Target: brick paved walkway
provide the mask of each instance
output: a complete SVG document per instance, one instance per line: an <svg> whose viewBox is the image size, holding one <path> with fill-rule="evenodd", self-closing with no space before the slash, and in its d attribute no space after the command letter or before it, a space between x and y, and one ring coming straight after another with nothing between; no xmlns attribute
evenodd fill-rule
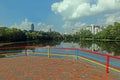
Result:
<svg viewBox="0 0 120 80"><path fill-rule="evenodd" d="M111 73L107 74L106 75L105 71L89 64L87 64L83 61L79 60L80 61L69 60L71 59L66 59L50 58L51 59L41 57L33 56L22 56L22 57L4 58L0 58L0 80L120 80L120 77L117 76Z"/></svg>

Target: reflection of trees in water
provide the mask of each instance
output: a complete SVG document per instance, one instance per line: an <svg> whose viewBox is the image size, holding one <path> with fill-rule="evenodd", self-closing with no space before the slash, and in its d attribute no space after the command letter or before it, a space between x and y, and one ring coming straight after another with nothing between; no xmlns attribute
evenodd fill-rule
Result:
<svg viewBox="0 0 120 80"><path fill-rule="evenodd" d="M2 48L6 47L10 47L21 46L48 46L46 45L53 46L58 45L62 42L60 41L30 41L28 42L19 42L7 45L3 46L1 46ZM0 57L4 57L6 54L9 55L16 55L20 53L26 49L20 48L16 49L9 49L0 51L0 55L1 53ZM34 54L35 51L35 48L31 48L27 50L31 50Z"/></svg>
<svg viewBox="0 0 120 80"><path fill-rule="evenodd" d="M78 41L80 42L75 42L78 43L80 46L80 48L89 49L97 51L107 51L107 52L116 56L120 56L120 48L119 50L120 46L120 42L100 42L86 41Z"/></svg>
<svg viewBox="0 0 120 80"><path fill-rule="evenodd" d="M80 48L90 48L93 42L91 41L81 41L78 43L80 46Z"/></svg>
<svg viewBox="0 0 120 80"><path fill-rule="evenodd" d="M101 51L105 51L104 50L108 52L108 53L112 53L117 56L119 56L120 54L120 48L119 50L120 46L120 42L100 42L86 41L63 41L65 42L69 43L67 42L72 43L76 43L80 45L80 48L91 49L92 50L99 51L99 48ZM17 43L9 45L3 46L4 47L19 46L49 46L47 45L52 46L60 45L61 41L31 41L29 42ZM34 48L30 49L34 52ZM21 49L21 51L23 50L25 49Z"/></svg>
<svg viewBox="0 0 120 80"><path fill-rule="evenodd" d="M58 45L62 42L60 41L52 41L46 40L48 41L44 40L46 41L31 41L23 42L19 42L7 45L3 46L0 47L7 47L20 46L48 46L46 45L53 46Z"/></svg>
<svg viewBox="0 0 120 80"><path fill-rule="evenodd" d="M101 49L95 42L91 41L81 41L79 42L80 48L89 49L93 51L101 51Z"/></svg>
<svg viewBox="0 0 120 80"><path fill-rule="evenodd" d="M105 50L109 53L114 53L115 56L119 56L120 54L120 48L119 50L120 46L120 42L96 42L97 45L101 47L102 50Z"/></svg>

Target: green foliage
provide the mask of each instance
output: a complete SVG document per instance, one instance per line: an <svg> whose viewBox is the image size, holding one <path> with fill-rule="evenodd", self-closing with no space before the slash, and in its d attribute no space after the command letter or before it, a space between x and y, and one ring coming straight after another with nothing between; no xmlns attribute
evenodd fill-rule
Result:
<svg viewBox="0 0 120 80"><path fill-rule="evenodd" d="M0 41L21 41L25 40L25 36L24 32L19 29L13 28L0 27Z"/></svg>
<svg viewBox="0 0 120 80"><path fill-rule="evenodd" d="M100 32L95 35L95 38L98 39L103 39L116 40L120 40L120 23L116 22L115 21L114 25L109 25L104 29Z"/></svg>
<svg viewBox="0 0 120 80"><path fill-rule="evenodd" d="M75 36L73 36L69 34L64 34L63 36L63 40L66 41L72 41L73 40Z"/></svg>
<svg viewBox="0 0 120 80"><path fill-rule="evenodd" d="M27 41L36 40L42 41L47 40L51 41L49 40L56 40L54 41L61 40L67 41L82 40L103 40L108 41L115 40L120 41L120 23L116 22L115 21L114 25L110 25L108 26L100 32L95 35L92 34L91 31L83 29L82 29L78 32L75 34L66 34L62 35L59 33L55 31L51 31L51 29L49 32L39 31L29 31L23 30L23 31L19 29L14 28L0 27L0 41L14 41L12 42L19 41L24 41L29 40Z"/></svg>
<svg viewBox="0 0 120 80"><path fill-rule="evenodd" d="M83 29L81 29L79 33L81 39L88 38L92 38L93 34L92 35L91 31Z"/></svg>
<svg viewBox="0 0 120 80"><path fill-rule="evenodd" d="M61 40L62 38L61 34L57 32L53 31L48 32L38 31L24 31L26 30L23 31L19 29L14 28L0 27L0 41L13 41L14 42L19 41L23 41L28 40L29 41L34 40L38 40L42 41L47 40Z"/></svg>

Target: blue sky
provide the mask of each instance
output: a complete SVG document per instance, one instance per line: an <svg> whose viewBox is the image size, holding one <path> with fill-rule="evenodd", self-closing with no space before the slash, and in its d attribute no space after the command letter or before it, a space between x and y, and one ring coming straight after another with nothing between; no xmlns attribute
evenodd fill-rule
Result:
<svg viewBox="0 0 120 80"><path fill-rule="evenodd" d="M35 29L38 30L42 30L46 31L50 28L52 28L52 30L55 30L64 33L68 33L72 31L72 29L74 29L78 30L89 25L93 24L103 26L105 26L109 24L113 24L116 21L120 22L120 0L0 0L0 26L15 27L17 28L29 30L32 23L35 25Z"/></svg>
<svg viewBox="0 0 120 80"><path fill-rule="evenodd" d="M33 22L37 22L42 21L42 22L46 21L47 18L49 18L49 16L53 15L53 11L52 13L51 8L52 3L57 2L55 1L60 1L58 0L33 0L35 1L31 0L11 0L13 1L9 0L1 0L0 3L0 13L1 11L0 15L1 13L0 18L0 24L6 24L10 25L14 23L15 22L19 22L24 19L26 18Z"/></svg>

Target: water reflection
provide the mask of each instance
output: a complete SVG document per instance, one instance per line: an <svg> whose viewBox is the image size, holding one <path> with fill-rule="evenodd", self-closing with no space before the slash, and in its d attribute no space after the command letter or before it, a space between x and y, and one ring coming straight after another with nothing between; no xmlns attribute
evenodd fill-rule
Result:
<svg viewBox="0 0 120 80"><path fill-rule="evenodd" d="M56 47L64 47L65 48L66 47L71 48L69 47L74 48L81 48L88 49L94 51L98 51L103 53L107 53L111 55L118 56L120 56L120 48L119 50L120 46L120 42L100 42L86 41L80 41L78 42L63 42L59 45Z"/></svg>
<svg viewBox="0 0 120 80"><path fill-rule="evenodd" d="M81 48L89 49L95 51L99 51L103 53L108 53L115 56L120 56L120 48L119 50L120 46L120 42L92 42L88 41L84 41L80 43L79 44Z"/></svg>
<svg viewBox="0 0 120 80"><path fill-rule="evenodd" d="M111 54L116 56L120 56L120 48L119 50L120 46L120 42L97 42L96 44L100 47L102 51L106 51Z"/></svg>
<svg viewBox="0 0 120 80"><path fill-rule="evenodd" d="M61 42L60 44L56 45L56 47L61 48L79 48L79 44L78 43L70 42Z"/></svg>
<svg viewBox="0 0 120 80"><path fill-rule="evenodd" d="M56 41L52 42L48 41L42 42L36 41L32 41L34 42L27 42L17 43L6 45L0 46L0 47L4 47L19 46L49 46L47 45L56 47L69 48L82 48L91 50L96 51L98 51L104 53L108 53L115 56L120 56L120 48L119 50L120 46L120 42L101 42L87 41L76 41L72 42L74 41L68 42L64 42ZM34 51L34 49L30 49L33 51Z"/></svg>
<svg viewBox="0 0 120 80"><path fill-rule="evenodd" d="M90 49L90 48L93 43L92 41L79 41L81 42L76 42L79 44L80 48L89 49Z"/></svg>
<svg viewBox="0 0 120 80"><path fill-rule="evenodd" d="M29 41L25 42L22 42L10 43L3 45L1 45L5 43L0 43L1 44L0 47L8 47L21 46L49 46L47 45L52 46L58 45L62 42L60 41Z"/></svg>

